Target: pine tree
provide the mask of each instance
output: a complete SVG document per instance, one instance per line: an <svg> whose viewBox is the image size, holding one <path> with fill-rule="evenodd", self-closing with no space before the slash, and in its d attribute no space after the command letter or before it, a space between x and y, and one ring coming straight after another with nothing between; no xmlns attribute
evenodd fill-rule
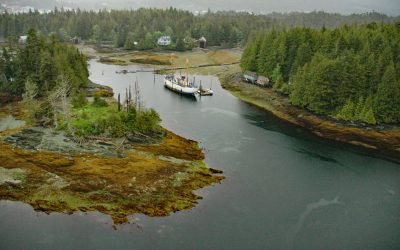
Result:
<svg viewBox="0 0 400 250"><path fill-rule="evenodd" d="M271 50L270 45L271 47L270 40L268 33L266 33L261 42L261 44L258 57L257 60L257 73L261 74L262 75L268 75L268 71L267 73L266 68L267 57L268 53L272 53L269 51Z"/></svg>
<svg viewBox="0 0 400 250"><path fill-rule="evenodd" d="M32 80L28 78L25 83L25 91L23 95L22 94L24 102L28 104L32 102L36 97L38 94L38 87Z"/></svg>
<svg viewBox="0 0 400 250"><path fill-rule="evenodd" d="M303 66L304 66L304 64L310 61L312 57L312 53L309 43L302 43L297 50L295 59L292 66L291 71L291 75L294 75L299 68Z"/></svg>
<svg viewBox="0 0 400 250"><path fill-rule="evenodd" d="M241 66L243 70L257 71L257 63L259 54L258 54L262 39L262 33L257 33L259 34L254 35L253 39L249 42L244 51L241 60Z"/></svg>
<svg viewBox="0 0 400 250"><path fill-rule="evenodd" d="M305 95L308 82L305 72L308 71L308 66L306 63L306 65L298 70L293 78L292 90L290 94L290 100L292 104L302 107L306 107L307 106L309 102L308 100L308 96Z"/></svg>
<svg viewBox="0 0 400 250"><path fill-rule="evenodd" d="M134 49L135 47L135 39L134 34L133 32L129 32L126 38L126 40L124 44L124 48L128 50Z"/></svg>
<svg viewBox="0 0 400 250"><path fill-rule="evenodd" d="M337 86L334 84L337 84L337 80L335 78L339 75L338 70L338 61L329 59L325 56L321 54L315 55L304 73L308 82L307 82L304 94L308 102L307 106L309 109L318 113L327 114L334 112L337 108Z"/></svg>
<svg viewBox="0 0 400 250"><path fill-rule="evenodd" d="M377 122L372 108L370 108L365 114L362 120L369 124L375 125Z"/></svg>
<svg viewBox="0 0 400 250"><path fill-rule="evenodd" d="M347 102L338 113L336 116L337 118L345 120L353 120L355 112L354 112L356 107L355 107L354 103L350 100L347 101Z"/></svg>
<svg viewBox="0 0 400 250"><path fill-rule="evenodd" d="M358 100L355 106L354 113L354 117L352 117L356 120L362 120L363 118L363 111L365 104L363 96L360 96L358 99Z"/></svg>
<svg viewBox="0 0 400 250"><path fill-rule="evenodd" d="M376 95L374 108L378 121L388 123L400 122L400 82L397 81L394 67L393 62L388 65L381 82L378 87L377 93Z"/></svg>
<svg viewBox="0 0 400 250"><path fill-rule="evenodd" d="M177 40L175 48L177 51L184 51L185 49L185 44L182 38L177 38Z"/></svg>

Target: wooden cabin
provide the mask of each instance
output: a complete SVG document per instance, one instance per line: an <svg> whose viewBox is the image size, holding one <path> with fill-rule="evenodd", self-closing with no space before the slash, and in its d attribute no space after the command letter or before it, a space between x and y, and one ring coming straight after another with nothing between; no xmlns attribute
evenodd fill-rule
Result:
<svg viewBox="0 0 400 250"><path fill-rule="evenodd" d="M271 87L272 85L268 77L262 76L258 76L258 78L256 82L257 85L265 87Z"/></svg>
<svg viewBox="0 0 400 250"><path fill-rule="evenodd" d="M71 38L70 41L71 43L76 44L80 44L81 43L81 39L80 38L75 36L76 37Z"/></svg>
<svg viewBox="0 0 400 250"><path fill-rule="evenodd" d="M245 71L243 75L243 79L248 82L252 83L256 83L256 82L258 78L257 73L255 72L249 71Z"/></svg>
<svg viewBox="0 0 400 250"><path fill-rule="evenodd" d="M205 37L204 36L202 37L198 40L199 44L199 48L205 49L207 45L207 41Z"/></svg>

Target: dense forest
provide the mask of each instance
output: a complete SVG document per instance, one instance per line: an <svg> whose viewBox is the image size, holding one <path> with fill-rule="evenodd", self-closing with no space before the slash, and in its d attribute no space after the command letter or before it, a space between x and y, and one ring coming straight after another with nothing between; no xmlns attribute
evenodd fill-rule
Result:
<svg viewBox="0 0 400 250"><path fill-rule="evenodd" d="M38 87L38 95L43 95L53 89L56 84L58 78L61 74L71 80L72 88L75 92L88 83L88 72L86 64L86 57L81 54L76 48L59 43L54 34L48 38L37 33L33 28L28 31L28 41L25 47L19 47L11 42L5 47L3 47L0 57L0 91L11 93L17 95L21 95L25 90L25 85L27 81Z"/></svg>
<svg viewBox="0 0 400 250"><path fill-rule="evenodd" d="M298 106L320 114L331 115L343 120L360 121L371 124L382 123L400 123L400 23L394 24L371 24L344 26L333 29L326 29L296 28L284 30L272 30L255 33L248 43L242 56L241 65L243 70L250 70L269 77L272 81L275 90L289 95L291 103Z"/></svg>
<svg viewBox="0 0 400 250"><path fill-rule="evenodd" d="M244 12L209 12L203 15L195 15L188 11L170 8L166 9L111 10L93 11L83 11L79 10L67 11L56 9L52 12L47 14L41 14L36 11L18 15L5 13L0 15L0 36L5 39L26 34L29 28L34 28L46 35L54 33L60 41L67 41L73 37L78 37L86 41L97 43L104 42L112 43L117 47L122 47L126 49L149 49L157 47L156 40L163 35L170 35L173 43L167 48L180 50L189 49L194 45L194 41L202 36L206 37L208 45L215 46L233 47L244 44L252 31L286 27L335 27L342 24L377 22L392 22L398 18L388 16L376 13L358 14L346 16L321 12L260 15Z"/></svg>
<svg viewBox="0 0 400 250"><path fill-rule="evenodd" d="M122 106L114 101L108 102L100 96L101 90L95 93L93 100L89 103L86 96L88 85L94 85L88 81L87 58L73 46L59 43L53 33L48 38L33 29L29 29L26 46L16 46L12 42L2 49L0 56L0 93L22 97L22 102L28 111L30 120L33 124L63 130L75 138L86 138L92 136L120 137L143 133L158 134L160 117L153 109L145 109L140 102L132 99L140 100L138 95L132 95L129 90L129 98L126 104ZM139 93L138 89L134 92Z"/></svg>

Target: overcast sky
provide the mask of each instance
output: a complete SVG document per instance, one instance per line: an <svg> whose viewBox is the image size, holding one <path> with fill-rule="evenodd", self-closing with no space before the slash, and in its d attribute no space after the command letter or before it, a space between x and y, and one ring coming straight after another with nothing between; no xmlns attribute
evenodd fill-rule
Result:
<svg viewBox="0 0 400 250"><path fill-rule="evenodd" d="M400 0L53 0L65 4L69 2L75 3L82 8L100 8L104 7L113 9L149 7L156 7L163 8L171 6L181 9L185 9L193 11L198 10L206 10L209 8L214 11L219 10L245 10L268 13L275 12L292 12L296 11L307 12L315 10L322 10L328 12L335 12L345 14L358 13L362 13L374 11L390 15L400 15ZM39 3L43 0L0 0L0 2L34 2ZM47 8L52 9L53 5ZM52 1L47 0L45 2Z"/></svg>
<svg viewBox="0 0 400 250"><path fill-rule="evenodd" d="M193 10L198 10L210 8L212 10L247 10L269 12L283 12L304 11L323 10L329 12L337 12L345 14L370 12L371 11L375 11L391 15L400 15L400 0L299 0L215 0L133 0L71 0L69 1L81 2L94 2L98 4L104 2L111 6L118 7L118 5L125 7L131 7L135 8L140 7L165 7L172 6L178 8Z"/></svg>

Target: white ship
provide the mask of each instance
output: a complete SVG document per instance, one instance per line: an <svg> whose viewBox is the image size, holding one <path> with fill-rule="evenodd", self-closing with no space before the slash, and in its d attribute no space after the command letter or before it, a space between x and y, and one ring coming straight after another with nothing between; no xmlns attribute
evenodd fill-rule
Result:
<svg viewBox="0 0 400 250"><path fill-rule="evenodd" d="M190 96L194 96L199 93L199 88L195 86L194 87L194 83L188 81L187 77L184 76L166 75L164 79L164 83L165 87L177 93L184 95Z"/></svg>

